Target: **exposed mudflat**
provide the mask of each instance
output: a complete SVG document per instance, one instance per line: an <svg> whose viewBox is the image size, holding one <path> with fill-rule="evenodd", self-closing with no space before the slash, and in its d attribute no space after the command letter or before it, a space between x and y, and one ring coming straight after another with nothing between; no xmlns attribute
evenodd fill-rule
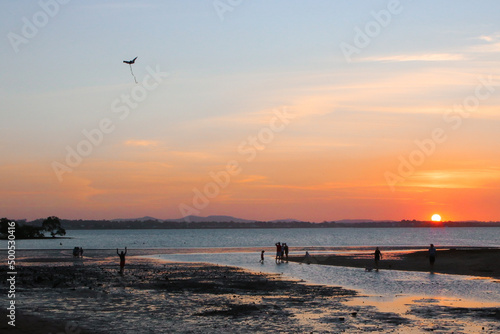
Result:
<svg viewBox="0 0 500 334"><path fill-rule="evenodd" d="M111 251L99 251L87 250L85 259L72 259L56 251L39 251L40 256L34 251L24 253L17 270L16 295L17 316L15 329L7 324L4 307L0 315L4 319L0 324L0 332L17 333L183 333L324 333L398 332L471 333L477 330L483 333L500 333L500 307L483 308L444 306L429 300L409 300L405 312L381 310L375 306L364 303L356 292L339 287L311 285L274 275L251 272L237 268L198 263L166 263L145 258L128 256L124 275L118 274L118 257ZM6 295L6 283L2 280L2 294Z"/></svg>

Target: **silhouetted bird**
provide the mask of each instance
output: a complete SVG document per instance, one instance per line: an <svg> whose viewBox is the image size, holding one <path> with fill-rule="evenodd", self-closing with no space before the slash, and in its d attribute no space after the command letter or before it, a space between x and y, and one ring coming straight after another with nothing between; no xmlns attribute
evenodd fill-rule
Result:
<svg viewBox="0 0 500 334"><path fill-rule="evenodd" d="M122 62L130 65L135 63L135 60L139 57L135 57L133 60L128 61L124 61Z"/></svg>

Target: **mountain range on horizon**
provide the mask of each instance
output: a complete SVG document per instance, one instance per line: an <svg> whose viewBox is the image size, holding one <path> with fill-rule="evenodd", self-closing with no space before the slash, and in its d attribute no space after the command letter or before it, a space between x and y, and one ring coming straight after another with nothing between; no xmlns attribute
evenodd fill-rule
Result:
<svg viewBox="0 0 500 334"><path fill-rule="evenodd" d="M147 221L170 222L227 222L252 223L260 220L252 220L240 218L235 217L226 215L211 215L203 217L203 216L190 215L182 218L170 219L159 219L154 217L148 216L143 217L139 218L126 218L112 219L111 221ZM300 222L300 220L292 219L279 219L268 221L271 222Z"/></svg>
<svg viewBox="0 0 500 334"><path fill-rule="evenodd" d="M117 222L124 221L147 221L170 222L191 222L195 223L200 222L230 222L247 223L251 223L263 220L253 220L235 217L227 215L211 215L203 217L203 216L190 215L182 218L172 219L161 219L149 216L145 216L140 218L124 218L112 219L111 221ZM355 223L378 222L391 222L395 220L383 220L361 219L343 219L341 220L331 220L340 223ZM290 218L284 219L278 219L266 221L269 222L305 222L301 220Z"/></svg>

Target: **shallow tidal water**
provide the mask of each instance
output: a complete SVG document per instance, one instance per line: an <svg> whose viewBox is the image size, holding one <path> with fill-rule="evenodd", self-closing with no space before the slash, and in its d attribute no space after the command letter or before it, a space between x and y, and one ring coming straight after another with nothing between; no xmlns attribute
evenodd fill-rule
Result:
<svg viewBox="0 0 500 334"><path fill-rule="evenodd" d="M256 253L206 253L157 255L153 258L179 262L204 262L222 265L235 266L258 272L271 273L278 273L291 278L305 281L309 283L337 286L353 289L370 298L365 301L392 304L398 304L400 299L409 298L418 298L440 300L443 305L455 301L455 305L470 305L467 307L500 307L500 281L489 278L480 278L472 276L454 275L391 270L372 271L368 272L361 268L355 268L331 266L312 264L286 263L276 264L272 256L267 256L263 264L259 263L260 253L256 248Z"/></svg>

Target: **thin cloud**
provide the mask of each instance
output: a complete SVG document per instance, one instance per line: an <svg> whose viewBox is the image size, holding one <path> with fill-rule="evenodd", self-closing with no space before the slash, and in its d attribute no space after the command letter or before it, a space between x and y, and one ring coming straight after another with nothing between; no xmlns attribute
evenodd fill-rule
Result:
<svg viewBox="0 0 500 334"><path fill-rule="evenodd" d="M500 32L499 32L488 35L482 35L478 37L477 38L477 39L485 41L489 43L493 42L497 42L500 41Z"/></svg>
<svg viewBox="0 0 500 334"><path fill-rule="evenodd" d="M482 188L487 188L500 180L500 169L494 168L488 169L474 169L452 170L436 170L419 172L410 178L408 183L406 185L411 186L435 188L469 188L473 189Z"/></svg>
<svg viewBox="0 0 500 334"><path fill-rule="evenodd" d="M158 142L157 141L147 140L128 140L123 143L127 146L138 147L153 147L158 146Z"/></svg>
<svg viewBox="0 0 500 334"><path fill-rule="evenodd" d="M480 43L470 46L466 51L473 53L478 53L482 54L487 53L500 53L500 32L499 32L488 35L482 35L475 38L475 40L481 41Z"/></svg>
<svg viewBox="0 0 500 334"><path fill-rule="evenodd" d="M468 59L463 54L451 53L432 53L428 54L413 54L399 55L376 57L370 57L361 59L361 61L370 62L425 62L448 61L458 61Z"/></svg>
<svg viewBox="0 0 500 334"><path fill-rule="evenodd" d="M490 36L486 36L482 35L484 36L479 36L478 39L483 40L487 42L492 42L494 39Z"/></svg>
<svg viewBox="0 0 500 334"><path fill-rule="evenodd" d="M246 177L242 179L238 179L233 182L237 183L241 183L239 184L248 183L253 183L251 184L260 183L265 183L268 181L268 177L263 175L247 175Z"/></svg>

